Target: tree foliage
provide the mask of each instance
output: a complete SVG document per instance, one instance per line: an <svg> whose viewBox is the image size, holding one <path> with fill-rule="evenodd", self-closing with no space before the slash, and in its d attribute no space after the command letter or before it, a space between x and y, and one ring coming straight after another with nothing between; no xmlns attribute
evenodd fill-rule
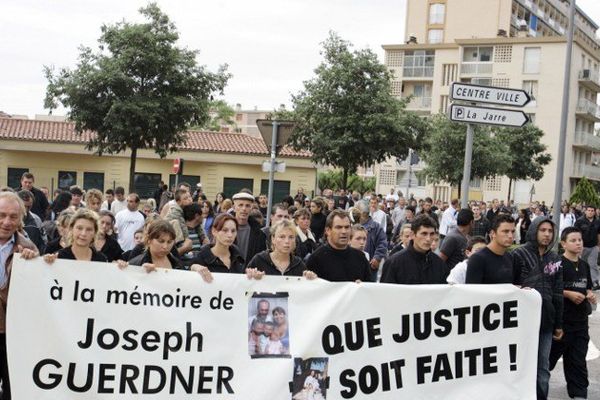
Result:
<svg viewBox="0 0 600 400"><path fill-rule="evenodd" d="M577 203L585 205L590 205L596 207L600 207L600 198L596 189L592 183L586 177L582 177L580 181L577 184L570 198L570 203Z"/></svg>
<svg viewBox="0 0 600 400"><path fill-rule="evenodd" d="M517 180L540 180L544 175L544 167L550 163L552 158L550 154L546 152L547 146L540 142L545 133L533 124L527 124L523 127L519 128L502 128L496 131L500 140L508 146L511 160L504 173L510 179L509 190L509 201L512 183Z"/></svg>
<svg viewBox="0 0 600 400"><path fill-rule="evenodd" d="M294 111L288 118L292 117L298 122L290 141L296 149L307 149L311 151L314 162L342 168L342 186L347 186L347 177L362 165L370 165L385 160L388 156L406 157L409 147L416 147L424 133L425 125L419 117L406 111L406 103L391 95L391 77L386 67L378 61L377 56L370 50L351 50L352 45L334 33L330 33L322 48L323 61L315 70L315 78L304 82L304 89L292 97Z"/></svg>
<svg viewBox="0 0 600 400"><path fill-rule="evenodd" d="M463 176L467 125L450 121L445 115L439 114L432 117L429 122L429 133L425 140L424 149L419 153L426 165L423 172L431 182L439 182L443 181L455 186L460 186ZM493 135L489 129L481 126L474 126L474 134L471 173L471 178L485 178L497 175L502 175L510 161L509 147L497 135Z"/></svg>
<svg viewBox="0 0 600 400"><path fill-rule="evenodd" d="M67 109L69 118L75 122L75 130L80 133L87 129L97 133L86 147L99 155L118 153L131 149L130 190L133 190L136 156L139 149L152 148L161 158L178 149L186 140L186 129L193 125L203 126L209 118L210 100L214 94L222 92L230 76L223 65L215 74L196 63L197 52L176 46L179 36L175 26L156 4L152 3L139 11L148 20L144 23L133 24L124 21L113 25L102 25L97 51L81 46L78 64L75 69L62 68L57 73L52 68L44 67L48 82L45 107L51 109L56 108L59 103Z"/></svg>
<svg viewBox="0 0 600 400"><path fill-rule="evenodd" d="M235 119L234 121L235 111L233 107L232 107L223 100L212 100L209 109L209 118L205 124L200 128L209 130L215 132L221 131L222 126L235 126Z"/></svg>
<svg viewBox="0 0 600 400"><path fill-rule="evenodd" d="M348 182L345 188L343 184L343 172L340 170L331 170L329 171L319 173L318 180L318 186L321 191L328 189L336 190L343 189L347 189L351 191L357 191L362 194L368 191L375 191L376 179L375 177L364 178L352 173L348 178Z"/></svg>

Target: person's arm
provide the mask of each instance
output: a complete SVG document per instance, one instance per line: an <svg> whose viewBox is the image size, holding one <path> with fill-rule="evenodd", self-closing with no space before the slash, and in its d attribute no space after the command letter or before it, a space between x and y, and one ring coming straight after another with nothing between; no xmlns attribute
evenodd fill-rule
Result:
<svg viewBox="0 0 600 400"><path fill-rule="evenodd" d="M187 238L188 239L184 239L184 240L180 246L177 249L178 254L181 255L185 254L190 251L191 251L193 247L193 243L191 239Z"/></svg>
<svg viewBox="0 0 600 400"><path fill-rule="evenodd" d="M465 282L467 284L481 284L484 282L485 272L485 263L474 255L469 258L467 262L467 266Z"/></svg>
<svg viewBox="0 0 600 400"><path fill-rule="evenodd" d="M441 259L446 263L448 259L451 254L456 250L457 244L456 240L452 236L448 236L442 243L442 245L440 249L440 253L439 255Z"/></svg>
<svg viewBox="0 0 600 400"><path fill-rule="evenodd" d="M386 259L384 266L380 280L381 283L400 283L396 277L396 272L398 268L398 256L394 256L396 257Z"/></svg>
<svg viewBox="0 0 600 400"><path fill-rule="evenodd" d="M563 291L564 289L562 265L557 272L553 276L553 291L552 300L555 312L554 323L554 335L553 335L556 340L560 340L562 338L563 332L562 328L563 324L563 316L564 296Z"/></svg>
<svg viewBox="0 0 600 400"><path fill-rule="evenodd" d="M376 248L373 257L379 263L382 259L386 257L387 253L387 237L385 231L382 229L378 229L376 237Z"/></svg>

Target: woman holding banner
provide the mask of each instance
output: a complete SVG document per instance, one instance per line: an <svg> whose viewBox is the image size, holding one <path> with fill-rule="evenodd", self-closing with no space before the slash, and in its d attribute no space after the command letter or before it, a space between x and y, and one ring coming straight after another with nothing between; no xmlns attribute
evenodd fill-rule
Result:
<svg viewBox="0 0 600 400"><path fill-rule="evenodd" d="M99 230L98 218L96 213L90 210L82 208L75 213L70 220L67 240L68 246L60 250L56 253L44 255L44 260L49 263L53 263L57 258L74 260L87 261L107 262L106 256L94 248L94 242Z"/></svg>
<svg viewBox="0 0 600 400"><path fill-rule="evenodd" d="M200 272L200 268L205 267L212 273L244 273L244 260L238 249L234 244L237 234L238 225L237 221L233 216L224 213L217 216L214 220L211 230L213 238L213 243L205 245L201 248L198 254L191 260L194 264L190 269Z"/></svg>
<svg viewBox="0 0 600 400"><path fill-rule="evenodd" d="M184 269L181 261L172 254L172 249L175 243L176 234L172 224L165 220L161 219L156 219L147 226L144 238L144 252L129 260L130 265L142 266L149 272L155 271L157 268L180 269Z"/></svg>
<svg viewBox="0 0 600 400"><path fill-rule="evenodd" d="M292 276L303 276L309 279L314 279L318 276L313 272L307 270L305 265L301 258L293 254L296 246L296 239L297 233L295 223L285 219L272 226L270 230L271 238L271 250L265 250L255 255L249 263L246 272L249 277L259 279L265 275Z"/></svg>

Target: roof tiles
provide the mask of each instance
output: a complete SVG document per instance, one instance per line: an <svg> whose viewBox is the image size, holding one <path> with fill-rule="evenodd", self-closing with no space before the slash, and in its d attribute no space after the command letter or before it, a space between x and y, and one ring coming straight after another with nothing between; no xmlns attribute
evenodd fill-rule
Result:
<svg viewBox="0 0 600 400"><path fill-rule="evenodd" d="M0 139L61 143L86 144L95 132L85 131L81 134L75 133L75 124L71 122L63 122L8 118L0 118ZM188 131L188 141L180 149L184 151L214 152L256 155L268 155L268 150L262 139L244 134L200 131ZM308 158L312 155L307 151L296 151L286 145L279 154L286 157Z"/></svg>

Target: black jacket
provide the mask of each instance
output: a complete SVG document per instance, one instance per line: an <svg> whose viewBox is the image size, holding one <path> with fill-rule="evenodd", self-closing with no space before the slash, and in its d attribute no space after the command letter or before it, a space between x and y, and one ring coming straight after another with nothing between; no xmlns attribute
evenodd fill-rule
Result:
<svg viewBox="0 0 600 400"><path fill-rule="evenodd" d="M47 211L49 207L49 203L48 200L42 191L34 187L30 191L34 196L34 201L30 211L37 215L38 215L43 222L46 218ZM20 190L23 188L19 189Z"/></svg>
<svg viewBox="0 0 600 400"><path fill-rule="evenodd" d="M141 266L144 264L148 263L152 264L153 262L151 255L149 250L145 250L142 254L137 255L128 261L128 264L132 265ZM178 258L174 257L172 253L169 253L167 256L170 262L173 269L190 269L183 266L181 262Z"/></svg>
<svg viewBox="0 0 600 400"><path fill-rule="evenodd" d="M248 264L248 268L256 268L260 271L264 271L266 275L293 276L302 276L304 271L306 270L306 266L302 260L297 256L290 255L290 263L284 273L281 273L277 268L271 259L269 250L266 250L255 255L252 260Z"/></svg>
<svg viewBox="0 0 600 400"><path fill-rule="evenodd" d="M600 219L595 218L590 222L585 215L580 218L576 220L574 226L582 231L582 235L583 243L584 247L589 248L595 247L598 242L598 235L600 228Z"/></svg>
<svg viewBox="0 0 600 400"><path fill-rule="evenodd" d="M326 221L326 215L322 212L316 214L312 214L311 219L310 226L310 230L313 234L317 242L321 239L324 233Z"/></svg>
<svg viewBox="0 0 600 400"><path fill-rule="evenodd" d="M233 245L229 247L230 257L230 266L229 268L217 257L212 253L211 249L215 244L205 244L200 250L196 256L189 261L190 265L195 264L199 264L208 268L211 272L224 273L245 273L245 265L244 260L237 246Z"/></svg>
<svg viewBox="0 0 600 400"><path fill-rule="evenodd" d="M562 328L563 300L563 275L560 256L552 251L552 245L557 236L557 230L552 220L546 217L538 217L531 224L527 233L527 243L512 252L515 265L515 284L537 290L541 294L542 300L541 331L549 331ZM554 228L554 238L544 255L540 256L538 248L537 235L539 227L543 222L550 222Z"/></svg>
<svg viewBox="0 0 600 400"><path fill-rule="evenodd" d="M432 252L422 253L415 250L412 241L409 246L386 260L382 274L381 283L412 284L447 284L446 279L449 273L449 270L445 262L438 256Z"/></svg>
<svg viewBox="0 0 600 400"><path fill-rule="evenodd" d="M120 246L117 240L107 236L105 242L105 243L100 251L104 254L109 262L117 260L122 259L123 251Z"/></svg>
<svg viewBox="0 0 600 400"><path fill-rule="evenodd" d="M75 255L73 254L71 246L62 249L58 251L58 258L63 259L76 260ZM106 256L102 253L91 247L92 253L90 261L99 262L108 262Z"/></svg>

